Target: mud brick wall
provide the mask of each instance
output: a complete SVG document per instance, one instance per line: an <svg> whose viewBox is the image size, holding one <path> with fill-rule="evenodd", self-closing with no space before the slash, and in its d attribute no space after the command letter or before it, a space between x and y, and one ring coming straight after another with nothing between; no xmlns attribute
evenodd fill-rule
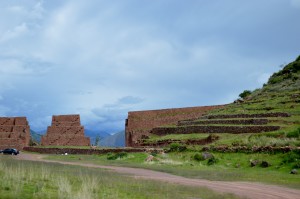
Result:
<svg viewBox="0 0 300 199"><path fill-rule="evenodd" d="M152 129L151 133L157 135L161 136L171 134L183 134L202 133L231 133L235 134L248 133L257 133L273 131L279 130L281 128L278 126L189 126L187 127L159 127Z"/></svg>
<svg viewBox="0 0 300 199"><path fill-rule="evenodd" d="M84 128L80 123L80 115L60 115L56 116L52 116L52 125L47 128L47 132L45 136L42 136L41 143L44 146L51 146L49 145L56 146L89 146L90 144L90 138L84 136Z"/></svg>
<svg viewBox="0 0 300 199"><path fill-rule="evenodd" d="M19 150L21 150L25 147L29 145L30 139L30 128L26 117L0 117L0 149L11 148L15 148Z"/></svg>
<svg viewBox="0 0 300 199"><path fill-rule="evenodd" d="M57 116L53 116L52 119L52 124L56 122L63 122L61 123L67 122L65 123L73 122L78 124L79 127L80 125L80 115L55 115Z"/></svg>
<svg viewBox="0 0 300 199"><path fill-rule="evenodd" d="M195 119L199 118L205 114L209 111L214 109L224 107L224 104L219 106L209 106L195 107L183 108L167 109L157 110L141 111L129 112L128 117L125 124L125 138L126 146L136 147L140 145L138 141L143 136L148 136L150 132L153 128L165 125L176 125L178 121L182 120Z"/></svg>
<svg viewBox="0 0 300 199"><path fill-rule="evenodd" d="M73 154L84 154L88 155L99 154L113 153L126 152L148 152L155 151L162 152L162 150L153 149L139 148L124 148L104 149L90 149L62 148L47 148L29 147L25 147L24 149L25 151L36 152L44 154L66 154L64 153Z"/></svg>

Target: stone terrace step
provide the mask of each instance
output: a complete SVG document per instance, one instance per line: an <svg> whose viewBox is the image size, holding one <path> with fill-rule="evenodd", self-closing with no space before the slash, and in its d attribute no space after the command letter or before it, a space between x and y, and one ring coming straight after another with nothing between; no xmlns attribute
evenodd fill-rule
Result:
<svg viewBox="0 0 300 199"><path fill-rule="evenodd" d="M209 115L201 117L201 119L219 119L236 118L259 118L276 117L290 117L290 114L281 112L277 112L275 113L270 113L252 114L235 114L217 115Z"/></svg>
<svg viewBox="0 0 300 199"><path fill-rule="evenodd" d="M185 134L204 133L230 133L234 134L251 133L257 133L273 131L279 130L281 128L278 126L189 126L185 127L159 127L152 129L151 133L159 136L171 134Z"/></svg>
<svg viewBox="0 0 300 199"><path fill-rule="evenodd" d="M177 125L180 126L195 125L204 124L202 125L215 124L228 124L245 125L263 125L268 123L268 119L237 119L233 120L207 120L195 121L187 120L179 121Z"/></svg>

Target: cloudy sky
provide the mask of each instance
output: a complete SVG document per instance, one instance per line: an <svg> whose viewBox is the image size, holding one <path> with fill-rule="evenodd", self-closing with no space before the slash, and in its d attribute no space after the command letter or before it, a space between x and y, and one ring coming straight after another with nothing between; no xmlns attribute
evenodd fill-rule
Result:
<svg viewBox="0 0 300 199"><path fill-rule="evenodd" d="M42 130L51 124L51 115L68 114L81 114L82 123L89 129L106 131L111 133L124 129L124 121L128 111L221 104L232 102L243 90L259 88L266 82L269 75L280 69L280 65L285 64L295 59L300 53L300 0L254 0L250 1L232 0L102 0L53 0L49 1L33 0L0 0L0 116L27 116L33 130Z"/></svg>

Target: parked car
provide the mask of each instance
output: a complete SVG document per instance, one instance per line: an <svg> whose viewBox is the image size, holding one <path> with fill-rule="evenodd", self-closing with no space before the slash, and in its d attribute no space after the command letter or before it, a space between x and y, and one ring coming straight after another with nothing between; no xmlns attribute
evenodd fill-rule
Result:
<svg viewBox="0 0 300 199"><path fill-rule="evenodd" d="M8 148L6 149L5 149L1 152L4 154L16 155L20 153L19 152L17 149L12 148Z"/></svg>

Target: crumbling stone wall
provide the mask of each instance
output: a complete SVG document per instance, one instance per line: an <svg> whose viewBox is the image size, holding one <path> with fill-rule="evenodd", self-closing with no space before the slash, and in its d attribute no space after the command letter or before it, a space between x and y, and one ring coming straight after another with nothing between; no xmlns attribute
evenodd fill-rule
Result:
<svg viewBox="0 0 300 199"><path fill-rule="evenodd" d="M42 136L41 143L44 146L51 146L49 145L56 146L89 146L90 144L90 138L84 136L84 128L85 127L81 126L80 119L80 115L61 115L57 116L53 116L52 119L52 125L47 128L47 132L45 136Z"/></svg>
<svg viewBox="0 0 300 199"><path fill-rule="evenodd" d="M280 126L185 126L181 127L159 127L152 129L151 133L157 135L161 136L171 134L183 134L202 133L230 133L234 134L251 133L257 133L275 131L280 129Z"/></svg>
<svg viewBox="0 0 300 199"><path fill-rule="evenodd" d="M129 112L128 115L125 126L125 138L126 146L136 147L139 146L139 141L142 136L148 136L150 132L153 128L165 125L176 125L178 121L192 119L196 119L207 113L209 111L214 109L223 107L223 105L218 106L209 106L195 107L183 108L167 109L157 110L141 111Z"/></svg>
<svg viewBox="0 0 300 199"><path fill-rule="evenodd" d="M15 148L19 150L22 150L25 146L29 146L30 138L30 128L26 117L0 117L0 149L11 148Z"/></svg>
<svg viewBox="0 0 300 199"><path fill-rule="evenodd" d="M156 149L140 148L119 148L95 149L89 149L69 148L47 148L29 147L25 147L24 149L25 151L42 153L43 154L66 154L64 153L71 154L78 154L95 155L100 154L113 153L126 152L130 153L135 152L153 152L151 151L158 152L162 152L163 150Z"/></svg>

